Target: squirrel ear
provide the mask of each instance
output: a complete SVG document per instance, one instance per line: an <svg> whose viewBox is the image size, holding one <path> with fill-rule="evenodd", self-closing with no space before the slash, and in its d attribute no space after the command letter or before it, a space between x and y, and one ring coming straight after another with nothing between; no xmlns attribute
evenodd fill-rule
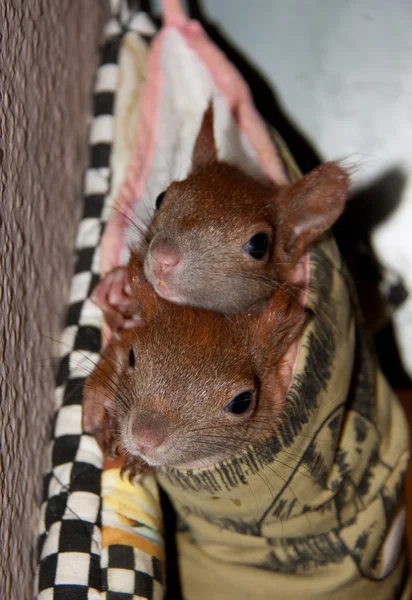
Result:
<svg viewBox="0 0 412 600"><path fill-rule="evenodd" d="M116 454L117 434L118 429L115 408L115 398L124 364L125 358L130 349L136 341L136 336L133 330L124 330L119 334L113 335L108 345L102 352L98 362L86 380L84 386L82 408L82 424L84 431L95 436L100 446L106 454Z"/></svg>
<svg viewBox="0 0 412 600"><path fill-rule="evenodd" d="M334 162L329 162L319 166L292 185L280 191L276 206L278 217L277 238L276 243L279 262L285 264L294 262L302 256L311 244L315 241L334 224L343 211L348 193L349 179L347 172Z"/></svg>
<svg viewBox="0 0 412 600"><path fill-rule="evenodd" d="M217 153L214 135L214 112L212 100L210 100L207 108L204 114L199 132L196 139L192 155L192 161L191 174L217 159Z"/></svg>
<svg viewBox="0 0 412 600"><path fill-rule="evenodd" d="M157 314L161 304L161 300L157 295L153 288L146 279L144 273L144 263L142 257L136 252L132 250L127 269L128 273L128 281L134 297L136 301L137 312L142 318L145 323L149 321L151 317Z"/></svg>
<svg viewBox="0 0 412 600"><path fill-rule="evenodd" d="M108 346L102 352L99 360L85 382L83 394L83 409L82 414L84 431L95 434L100 444L104 431L104 427L107 417L107 412L113 409L115 401L115 394L122 366L121 346L114 335ZM124 330L123 336L128 337L131 335L129 330Z"/></svg>
<svg viewBox="0 0 412 600"><path fill-rule="evenodd" d="M301 306L295 298L296 288L287 289L277 288L265 306L257 313L248 316L252 320L250 324L252 335L252 341L257 357L262 356L267 364L275 364L284 354L290 346L297 338L302 330L307 318L307 314L303 306Z"/></svg>
<svg viewBox="0 0 412 600"><path fill-rule="evenodd" d="M293 377L296 354L293 350L293 345L300 337L307 321L308 315L303 306L299 304L295 298L293 288L287 290L278 288L264 307L257 313L250 315L254 320L251 325L251 336L250 341L252 348L252 356L261 378L261 386L262 398L269 393L272 409L278 415L286 396Z"/></svg>

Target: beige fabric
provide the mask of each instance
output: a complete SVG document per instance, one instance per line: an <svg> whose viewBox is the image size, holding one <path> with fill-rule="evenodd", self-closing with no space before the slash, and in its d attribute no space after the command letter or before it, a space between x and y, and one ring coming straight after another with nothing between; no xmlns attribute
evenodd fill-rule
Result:
<svg viewBox="0 0 412 600"><path fill-rule="evenodd" d="M408 460L408 429L402 409L377 367L362 328L357 326L357 314L334 242L328 237L311 254L311 285L307 305L313 315L302 336L296 374L288 396L282 425L275 436L239 455L214 467L190 471L164 470L159 473L159 480L171 497L180 518L178 545L183 589L185 600L255 599L266 598L363 599L371 596L375 599L406 598L406 564L403 550L404 510L402 503L403 479Z"/></svg>

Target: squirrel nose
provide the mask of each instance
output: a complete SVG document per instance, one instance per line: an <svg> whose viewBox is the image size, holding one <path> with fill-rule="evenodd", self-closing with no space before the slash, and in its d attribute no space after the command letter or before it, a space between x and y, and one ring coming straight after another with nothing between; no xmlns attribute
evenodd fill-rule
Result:
<svg viewBox="0 0 412 600"><path fill-rule="evenodd" d="M178 251L171 247L165 244L158 245L154 246L150 249L150 254L152 261L152 269L156 277L167 273L171 271L179 264L180 260L180 255Z"/></svg>
<svg viewBox="0 0 412 600"><path fill-rule="evenodd" d="M160 414L155 411L150 411L138 414L132 426L132 433L135 450L143 452L148 452L160 446L165 440L167 436L167 424L165 420Z"/></svg>

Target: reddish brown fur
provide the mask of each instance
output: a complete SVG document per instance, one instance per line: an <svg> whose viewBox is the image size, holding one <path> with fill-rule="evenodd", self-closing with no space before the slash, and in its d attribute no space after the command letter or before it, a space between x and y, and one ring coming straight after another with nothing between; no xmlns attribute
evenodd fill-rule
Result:
<svg viewBox="0 0 412 600"><path fill-rule="evenodd" d="M209 104L193 152L193 172L183 181L170 183L160 209L155 214L147 234L148 249L145 258L145 274L157 293L174 302L216 310L230 314L249 310L260 305L280 283L290 282L295 279L296 265L312 243L331 227L343 210L348 188L348 175L337 163L325 163L291 186L276 186L272 183L257 181L234 166L217 159L213 136L213 110ZM270 239L270 248L263 260L255 260L245 250L245 245L256 233L266 233ZM172 254L181 258L174 268L167 267L159 276L155 253Z"/></svg>
<svg viewBox="0 0 412 600"><path fill-rule="evenodd" d="M159 295L178 304L185 304L230 314L258 309L279 285L298 283L296 275L298 263L309 247L331 227L343 210L348 188L348 174L336 163L325 163L291 186L276 186L272 183L255 180L235 166L218 159L213 134L213 109L211 103L205 114L194 148L192 160L192 171L185 180L171 183L166 191L162 205L154 216L142 248L132 253L132 257L138 253L144 260L146 277ZM93 297L111 323L117 327L134 325L136 315L130 315L131 299L126 288L113 294L109 275L98 286ZM268 235L270 242L268 252L261 261L253 258L245 251L245 245L257 232Z"/></svg>
<svg viewBox="0 0 412 600"><path fill-rule="evenodd" d="M144 458L150 465L193 466L216 461L234 454L247 444L268 437L274 430L283 405L291 367L286 351L302 329L305 311L281 287L261 312L231 316L188 307L179 307L160 299L143 279L139 260L135 259L130 266L130 275L145 325L120 334L89 379L85 400L85 428L96 435L103 446L113 445L113 428L118 432L129 456L126 466L134 472L141 468L141 459L133 444L140 434L147 434L147 422L152 420L152 415L160 416L161 435L166 437L166 443ZM256 407L243 415L228 414L222 410L232 398L245 390L254 390L259 395ZM132 368L127 360L132 347L135 363ZM108 398L105 411L100 410L101 396ZM108 422L107 413L112 415Z"/></svg>
<svg viewBox="0 0 412 600"><path fill-rule="evenodd" d="M217 160L213 134L213 111L209 105L194 150L192 172L185 181L172 183L148 231L147 241L150 245L146 257L133 252L127 271L136 313L144 317L145 325L119 333L89 380L85 398L84 422L86 430L95 433L103 446L110 447L121 437L129 453L127 468L140 469L142 464L134 445L136 438L155 435L168 441L159 454L157 450L145 459L152 464L186 466L224 458L249 443L267 437L274 429L283 405L290 369L290 361L286 350L302 328L305 311L292 300L290 281L294 279L296 265L306 251L335 221L343 209L348 185L347 174L336 163L326 163L291 186L279 187L252 179L233 165ZM146 274L158 293L165 291L153 277L150 263L152 251L156 246L173 252L181 258L176 267L165 271L163 284L178 292L172 301L217 310L227 314L249 312L230 316L187 307L180 308L159 298L142 276L143 259ZM243 391L259 389L257 409L239 417L225 413L223 409L233 396ZM270 250L264 260L254 260L243 251L244 245L256 232L270 235ZM132 347L136 365L131 369L128 359Z"/></svg>

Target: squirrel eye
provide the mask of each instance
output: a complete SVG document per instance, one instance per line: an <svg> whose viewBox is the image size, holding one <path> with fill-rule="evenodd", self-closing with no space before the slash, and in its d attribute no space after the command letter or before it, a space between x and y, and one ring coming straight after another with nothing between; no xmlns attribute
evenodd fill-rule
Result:
<svg viewBox="0 0 412 600"><path fill-rule="evenodd" d="M160 210L159 209L162 204L166 194L165 190L164 192L160 193L157 198L155 204L156 210Z"/></svg>
<svg viewBox="0 0 412 600"><path fill-rule="evenodd" d="M263 259L267 253L269 246L269 236L265 233L258 233L253 236L250 239L244 247L245 251L253 258L257 260Z"/></svg>
<svg viewBox="0 0 412 600"><path fill-rule="evenodd" d="M252 392L243 392L235 397L228 403L224 409L226 413L227 412L232 414L239 415L243 414L248 411L251 405L253 400L253 396Z"/></svg>
<svg viewBox="0 0 412 600"><path fill-rule="evenodd" d="M131 348L129 352L129 366L132 368L136 367L135 366L135 354L133 348Z"/></svg>

